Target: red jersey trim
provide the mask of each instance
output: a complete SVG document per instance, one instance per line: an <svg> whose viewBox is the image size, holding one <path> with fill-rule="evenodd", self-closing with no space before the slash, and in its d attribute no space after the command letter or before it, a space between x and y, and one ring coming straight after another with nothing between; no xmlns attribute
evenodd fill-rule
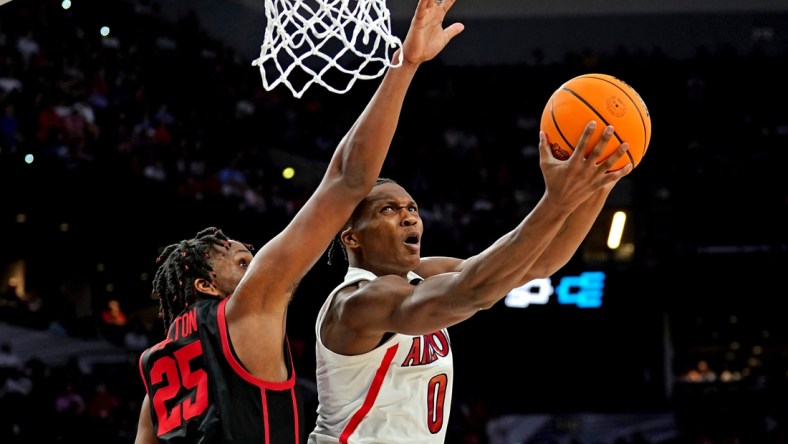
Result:
<svg viewBox="0 0 788 444"><path fill-rule="evenodd" d="M339 440L340 443L347 444L350 435L356 430L363 419L371 409L378 395L386 374L396 354L399 344L395 344L389 347L380 365L377 370L374 378L368 392L360 409L356 411L341 434Z"/></svg>
<svg viewBox="0 0 788 444"><path fill-rule="evenodd" d="M144 386L146 393L149 393L149 387L148 382L146 378L146 374L144 370L143 364L143 360L146 354L148 353L149 349L145 349L140 355L138 361L138 370L140 373Z"/></svg>
<svg viewBox="0 0 788 444"><path fill-rule="evenodd" d="M252 375L240 364L231 351L226 322L225 307L229 297L221 301L217 310L217 317L223 353L227 361L237 374L246 381L263 389L280 390L285 390L292 389L295 385L295 372L291 365L290 377L286 381L278 382L274 382L263 380ZM289 342L287 345L289 351Z"/></svg>
<svg viewBox="0 0 788 444"><path fill-rule="evenodd" d="M295 389L290 391L292 401L294 422L295 429L294 430L294 435L296 439L296 444L300 444L300 435L299 431L300 429L298 409L298 403Z"/></svg>

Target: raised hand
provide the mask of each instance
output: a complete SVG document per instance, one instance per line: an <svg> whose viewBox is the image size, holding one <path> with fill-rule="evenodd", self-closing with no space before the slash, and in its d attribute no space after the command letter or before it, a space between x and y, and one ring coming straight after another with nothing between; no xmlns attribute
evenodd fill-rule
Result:
<svg viewBox="0 0 788 444"><path fill-rule="evenodd" d="M460 23L454 23L447 27L443 28L443 21L447 13L457 0L446 0L441 2L434 0L420 0L413 18L407 35L403 43L402 50L404 61L415 64L419 64L436 56L453 38L464 30L464 25Z"/></svg>
<svg viewBox="0 0 788 444"><path fill-rule="evenodd" d="M628 148L628 143L622 143L615 152L604 159L600 157L614 132L613 126L607 126L599 140L590 152L586 155L587 148L596 125L596 121L590 121L582 134L576 148L568 160L558 160L552 155L549 142L544 132L540 132L540 167L544 177L546 189L546 197L563 208L573 210L579 205L593 195L603 189L612 188L619 180L630 172L633 168L631 164L616 171L608 171L625 153Z"/></svg>

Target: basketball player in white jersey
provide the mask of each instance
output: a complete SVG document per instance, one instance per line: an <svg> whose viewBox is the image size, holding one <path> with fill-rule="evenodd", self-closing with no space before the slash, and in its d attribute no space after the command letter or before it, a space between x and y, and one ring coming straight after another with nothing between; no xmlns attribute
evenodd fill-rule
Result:
<svg viewBox="0 0 788 444"><path fill-rule="evenodd" d="M346 443L441 444L445 441L452 399L453 363L447 328L471 317L477 311L490 308L511 290L537 278L547 277L567 263L589 231L614 185L633 169L629 166L614 172L605 172L627 151L624 143L605 160L601 155L614 130L608 126L590 154L584 156L595 122L589 122L573 154L565 162L553 158L548 139L540 132L540 166L546 186L542 199L520 224L481 253L465 260L442 257L420 259L420 245L423 228L416 202L399 184L382 178L355 211L338 238L350 264L344 282L332 291L319 312L316 324L316 372L318 395L317 423L308 444Z"/></svg>

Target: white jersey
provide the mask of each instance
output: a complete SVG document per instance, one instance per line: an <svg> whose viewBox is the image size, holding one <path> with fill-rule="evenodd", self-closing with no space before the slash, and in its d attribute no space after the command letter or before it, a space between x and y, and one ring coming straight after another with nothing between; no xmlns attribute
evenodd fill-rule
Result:
<svg viewBox="0 0 788 444"><path fill-rule="evenodd" d="M320 333L322 323L336 293L348 285L377 278L372 272L349 266L344 282L335 288L324 303L318 315L316 325L316 370L318 402L316 427L309 437L309 444L345 443L362 444L376 443L417 444L444 444L451 405L453 377L453 362L448 333L445 329L427 335L415 336L395 334L372 351L360 355L348 356L334 353L323 345ZM415 273L409 273L409 279L419 279Z"/></svg>

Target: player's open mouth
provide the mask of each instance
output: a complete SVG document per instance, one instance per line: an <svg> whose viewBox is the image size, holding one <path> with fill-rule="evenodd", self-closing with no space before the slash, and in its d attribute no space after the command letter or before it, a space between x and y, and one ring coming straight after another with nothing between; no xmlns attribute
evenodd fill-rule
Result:
<svg viewBox="0 0 788 444"><path fill-rule="evenodd" d="M419 236L415 234L413 234L405 238L404 242L407 247L413 250L418 250L419 248Z"/></svg>

